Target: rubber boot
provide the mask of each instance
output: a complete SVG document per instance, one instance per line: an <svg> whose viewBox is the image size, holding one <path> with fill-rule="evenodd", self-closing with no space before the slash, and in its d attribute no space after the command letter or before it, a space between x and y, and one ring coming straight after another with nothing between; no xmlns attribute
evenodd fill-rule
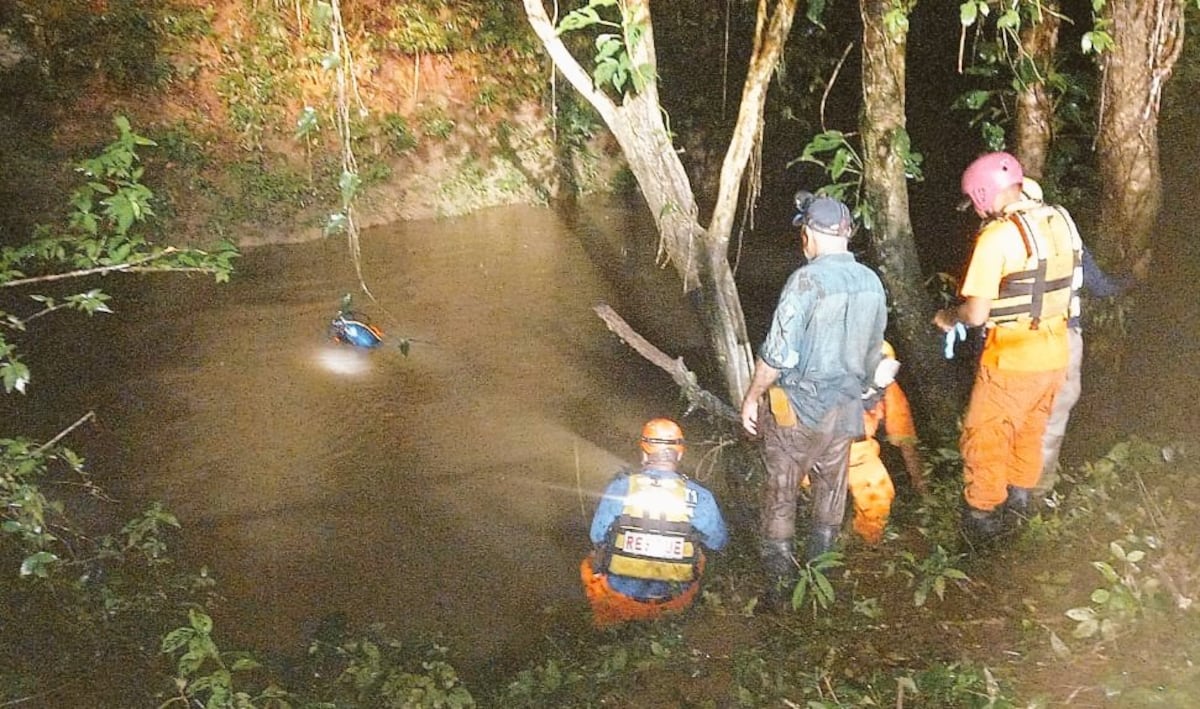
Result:
<svg viewBox="0 0 1200 709"><path fill-rule="evenodd" d="M792 540L778 540L762 539L760 543L760 552L767 575L767 587L763 604L773 611L782 612L791 609L791 600L796 582L797 565L794 554L794 544Z"/></svg>
<svg viewBox="0 0 1200 709"><path fill-rule="evenodd" d="M1036 510L1033 501L1033 489L1013 486L1008 486L1008 496L1004 505L1006 513L1010 513L1013 523L1017 524L1028 520Z"/></svg>
<svg viewBox="0 0 1200 709"><path fill-rule="evenodd" d="M981 510L968 506L963 509L963 527L969 539L981 542L990 542L997 538L1003 531L1003 521L1002 508L989 511Z"/></svg>
<svg viewBox="0 0 1200 709"><path fill-rule="evenodd" d="M810 562L822 554L832 550L840 529L837 525L814 524L810 531L806 552L806 558Z"/></svg>

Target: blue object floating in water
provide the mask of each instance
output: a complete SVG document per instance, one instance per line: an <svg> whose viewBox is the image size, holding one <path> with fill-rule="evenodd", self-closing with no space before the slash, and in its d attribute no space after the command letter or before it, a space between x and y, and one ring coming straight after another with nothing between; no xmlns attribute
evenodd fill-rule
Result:
<svg viewBox="0 0 1200 709"><path fill-rule="evenodd" d="M332 322L330 326L330 332L333 339L339 342L357 347L371 349L382 344L382 333L378 328L355 319L348 318L340 313Z"/></svg>

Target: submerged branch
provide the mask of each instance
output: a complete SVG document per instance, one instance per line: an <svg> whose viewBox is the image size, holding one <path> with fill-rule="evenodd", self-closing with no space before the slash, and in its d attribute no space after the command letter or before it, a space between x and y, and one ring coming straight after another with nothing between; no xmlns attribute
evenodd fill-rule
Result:
<svg viewBox="0 0 1200 709"><path fill-rule="evenodd" d="M694 373L688 370L682 358L671 358L636 332L607 304L601 303L592 308L607 325L609 330L616 334L645 359L667 372L681 389L688 401L691 408L701 408L711 413L736 423L740 423L740 417L737 411L717 396L699 386Z"/></svg>

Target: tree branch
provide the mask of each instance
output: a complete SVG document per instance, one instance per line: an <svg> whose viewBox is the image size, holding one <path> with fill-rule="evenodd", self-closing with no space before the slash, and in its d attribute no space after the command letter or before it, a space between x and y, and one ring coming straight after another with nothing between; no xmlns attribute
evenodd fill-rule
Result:
<svg viewBox="0 0 1200 709"><path fill-rule="evenodd" d="M711 252L726 254L734 220L740 186L753 148L762 132L767 87L772 73L778 64L796 11L797 0L781 0L776 6L768 23L764 25L766 3L760 1L753 51L747 73L736 123L720 172L717 201L710 221L709 230L712 244Z"/></svg>
<svg viewBox="0 0 1200 709"><path fill-rule="evenodd" d="M681 389L689 402L690 408L700 408L733 422L740 422L740 414L717 396L699 386L694 373L688 370L682 358L671 358L636 332L607 304L601 303L592 308L602 320L604 320L609 329L648 361L667 372Z"/></svg>
<svg viewBox="0 0 1200 709"><path fill-rule="evenodd" d="M155 272L192 272L215 273L217 269L209 267L147 267L142 265L165 257L179 251L176 247L169 247L159 253L150 255L121 264L115 264L46 275L12 280L0 283L0 287L13 287L42 282L48 282L114 272L136 273Z"/></svg>
<svg viewBox="0 0 1200 709"><path fill-rule="evenodd" d="M582 67L557 35L554 27L546 13L542 0L524 0L524 4L531 27L542 42L553 62L564 76L584 98L592 104L611 127L618 118L617 106L610 98L594 86L591 77Z"/></svg>
<svg viewBox="0 0 1200 709"><path fill-rule="evenodd" d="M95 418L95 411L90 411L65 429L61 431L51 439L40 446L33 452L36 454L41 454L56 444L84 423Z"/></svg>

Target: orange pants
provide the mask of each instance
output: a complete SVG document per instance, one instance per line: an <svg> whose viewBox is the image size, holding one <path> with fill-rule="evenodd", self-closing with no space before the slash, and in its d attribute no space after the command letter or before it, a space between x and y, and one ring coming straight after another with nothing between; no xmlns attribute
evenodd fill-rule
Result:
<svg viewBox="0 0 1200 709"><path fill-rule="evenodd" d="M1009 371L981 365L977 373L963 426L960 444L963 459L965 486L964 495L969 506L977 510L991 511L1006 501L1008 486L1031 488L1036 487L1042 468L1042 439L1055 396L1065 380L1065 369L1040 372Z"/></svg>
<svg viewBox="0 0 1200 709"><path fill-rule="evenodd" d="M680 595L661 601L642 601L622 595L613 590L608 583L606 574L596 573L592 566L592 558L589 554L580 564L580 572L584 590L592 609L594 626L600 629L611 627L629 621L644 621L657 619L664 615L680 612L691 606L699 589L699 582L693 582ZM703 571L704 560L702 556L699 565L699 571Z"/></svg>
<svg viewBox="0 0 1200 709"><path fill-rule="evenodd" d="M848 487L853 500L854 512L853 528L867 543L876 544L880 542L890 511L890 507L895 495L895 489L889 474L880 457L879 442L873 438L853 442L850 453L850 466L848 476Z"/></svg>

